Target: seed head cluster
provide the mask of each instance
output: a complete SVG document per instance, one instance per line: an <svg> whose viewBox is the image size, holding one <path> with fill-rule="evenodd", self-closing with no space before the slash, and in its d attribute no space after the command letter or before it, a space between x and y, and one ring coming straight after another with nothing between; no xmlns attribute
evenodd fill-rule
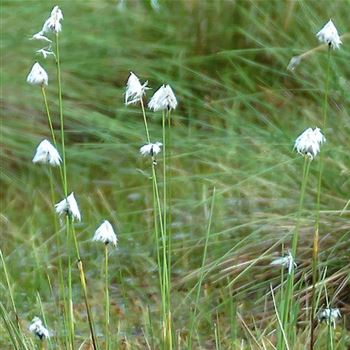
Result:
<svg viewBox="0 0 350 350"><path fill-rule="evenodd" d="M320 146L327 141L319 128L313 128L315 129L310 128L306 129L296 140L294 145L294 149L300 154L304 155L308 157L312 160L315 158L320 151Z"/></svg>
<svg viewBox="0 0 350 350"><path fill-rule="evenodd" d="M97 229L94 234L93 241L98 241L102 242L107 245L107 244L111 244L115 246L117 245L118 240L114 230L112 226L109 221L105 220Z"/></svg>
<svg viewBox="0 0 350 350"><path fill-rule="evenodd" d="M38 146L34 157L32 161L33 163L37 163L46 164L53 166L59 166L62 161L61 157L56 149L49 141L45 139Z"/></svg>
<svg viewBox="0 0 350 350"><path fill-rule="evenodd" d="M332 20L329 20L325 26L316 34L316 36L320 42L327 44L334 49L339 49L342 42L340 38L337 30Z"/></svg>
<svg viewBox="0 0 350 350"><path fill-rule="evenodd" d="M34 317L29 327L29 331L31 332L38 337L39 337L40 340L48 339L50 336L50 334L47 328L45 328L40 318L36 317Z"/></svg>

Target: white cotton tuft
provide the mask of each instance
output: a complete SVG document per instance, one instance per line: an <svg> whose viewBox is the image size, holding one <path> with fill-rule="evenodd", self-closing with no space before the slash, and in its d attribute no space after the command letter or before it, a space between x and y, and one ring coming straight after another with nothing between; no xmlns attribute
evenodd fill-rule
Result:
<svg viewBox="0 0 350 350"><path fill-rule="evenodd" d="M135 103L141 100L143 95L145 94L145 90L148 89L147 86L148 82L147 81L142 85L140 82L138 77L132 72L131 71L126 85L125 100L125 104L127 105Z"/></svg>
<svg viewBox="0 0 350 350"><path fill-rule="evenodd" d="M294 149L296 149L298 153L307 156L312 160L315 158L320 151L320 146L327 141L319 128L311 129L313 128L308 128L297 138L294 145Z"/></svg>
<svg viewBox="0 0 350 350"><path fill-rule="evenodd" d="M48 164L52 166L59 166L62 161L62 160L57 150L49 141L45 139L38 146L35 154L32 161L33 163Z"/></svg>
<svg viewBox="0 0 350 350"><path fill-rule="evenodd" d="M154 156L155 156L161 152L161 149L162 143L158 142L154 143L151 143L144 145L140 148L140 151L141 155L146 156L148 155L153 157Z"/></svg>
<svg viewBox="0 0 350 350"><path fill-rule="evenodd" d="M29 327L29 331L34 334L40 338L40 340L48 339L50 336L49 330L45 328L40 318L36 317L35 316Z"/></svg>
<svg viewBox="0 0 350 350"><path fill-rule="evenodd" d="M335 26L332 21L333 20L329 20L325 26L316 34L316 36L320 42L325 43L332 47L334 49L339 49L342 42L340 38L337 30Z"/></svg>
<svg viewBox="0 0 350 350"><path fill-rule="evenodd" d="M97 229L94 234L93 241L98 241L102 242L106 245L110 243L116 246L118 241L117 237L112 226L109 221L105 220Z"/></svg>
<svg viewBox="0 0 350 350"><path fill-rule="evenodd" d="M55 210L58 215L63 216L61 215L66 215L71 216L72 220L77 219L75 220L81 221L81 216L78 205L74 196L74 195L73 191L68 197L59 202L59 203L55 204Z"/></svg>
<svg viewBox="0 0 350 350"><path fill-rule="evenodd" d="M48 77L47 73L43 68L37 61L32 67L31 71L30 72L27 77L27 82L32 85L39 85L43 86L44 85L48 85Z"/></svg>
<svg viewBox="0 0 350 350"><path fill-rule="evenodd" d="M177 100L173 91L170 85L162 85L154 94L148 104L148 106L151 110L156 111L167 110L176 109L177 105Z"/></svg>

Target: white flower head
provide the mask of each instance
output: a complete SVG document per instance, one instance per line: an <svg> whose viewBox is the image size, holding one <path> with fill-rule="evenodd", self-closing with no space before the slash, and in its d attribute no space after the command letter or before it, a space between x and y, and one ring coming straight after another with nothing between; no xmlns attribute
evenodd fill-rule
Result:
<svg viewBox="0 0 350 350"><path fill-rule="evenodd" d="M97 229L94 234L93 241L100 241L107 245L108 244L110 243L116 246L118 241L117 237L112 226L109 221L105 220Z"/></svg>
<svg viewBox="0 0 350 350"><path fill-rule="evenodd" d="M32 68L30 72L27 77L27 82L32 85L39 85L43 86L44 85L48 85L48 77L47 73L37 61L32 67Z"/></svg>
<svg viewBox="0 0 350 350"><path fill-rule="evenodd" d="M278 258L274 260L270 263L270 265L277 266L277 265L286 267L288 270L288 274L291 274L292 270L297 267L297 264L296 264L292 255L290 251L289 250L288 255L281 257Z"/></svg>
<svg viewBox="0 0 350 350"><path fill-rule="evenodd" d="M61 157L56 149L49 141L45 139L38 146L34 157L32 161L34 163L48 164L52 166L59 166L62 161Z"/></svg>
<svg viewBox="0 0 350 350"><path fill-rule="evenodd" d="M339 49L342 42L340 38L337 30L335 26L332 21L333 20L329 20L325 26L316 34L316 36L320 42L325 43L332 47L334 49Z"/></svg>
<svg viewBox="0 0 350 350"><path fill-rule="evenodd" d="M154 143L151 143L144 145L140 148L140 151L141 155L145 156L149 155L153 157L154 156L155 156L161 152L161 149L162 143L158 142Z"/></svg>
<svg viewBox="0 0 350 350"><path fill-rule="evenodd" d="M337 308L326 308L318 312L317 317L318 321L320 322L324 321L329 325L333 325L334 329L336 325L336 322L341 316L340 310Z"/></svg>
<svg viewBox="0 0 350 350"><path fill-rule="evenodd" d="M145 90L149 88L147 88L148 81L147 81L142 85L140 82L139 78L132 72L131 71L126 85L125 100L125 104L127 105L135 103L141 100L142 96L145 94Z"/></svg>
<svg viewBox="0 0 350 350"><path fill-rule="evenodd" d="M41 341L50 337L50 333L49 333L48 329L45 328L40 318L36 317L35 316L29 327L29 331L31 332L40 338Z"/></svg>
<svg viewBox="0 0 350 350"><path fill-rule="evenodd" d="M38 54L42 54L45 59L49 56L52 55L55 57L55 53L50 50L48 50L44 48L40 49L35 52Z"/></svg>
<svg viewBox="0 0 350 350"><path fill-rule="evenodd" d="M48 38L46 37L42 31L41 31L37 33L32 36L29 40L37 40L44 41L49 43L53 42Z"/></svg>
<svg viewBox="0 0 350 350"><path fill-rule="evenodd" d="M308 128L297 138L294 145L294 149L296 149L298 153L304 155L308 156L311 160L315 158L319 152L322 144L326 142L326 139L319 128L311 129L313 128Z"/></svg>
<svg viewBox="0 0 350 350"><path fill-rule="evenodd" d="M55 210L58 215L69 215L73 220L75 219L79 221L81 221L81 216L78 205L74 196L74 195L73 191L68 197L59 202L59 203L55 204Z"/></svg>
<svg viewBox="0 0 350 350"><path fill-rule="evenodd" d="M63 14L61 10L58 6L56 6L52 9L50 17L46 20L41 31L41 34L52 31L53 32L57 33L61 31L61 20L63 20Z"/></svg>
<svg viewBox="0 0 350 350"><path fill-rule="evenodd" d="M167 110L176 109L177 105L177 100L173 91L170 85L162 85L154 94L151 99L148 105L149 108L154 111Z"/></svg>

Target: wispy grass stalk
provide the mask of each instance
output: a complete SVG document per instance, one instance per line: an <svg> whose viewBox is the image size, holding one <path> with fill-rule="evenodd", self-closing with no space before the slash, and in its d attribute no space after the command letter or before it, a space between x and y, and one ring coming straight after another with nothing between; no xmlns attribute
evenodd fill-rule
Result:
<svg viewBox="0 0 350 350"><path fill-rule="evenodd" d="M279 332L278 337L278 344L277 349L281 350L286 348L286 344L284 339L283 332L288 335L292 333L291 332L293 325L291 322L292 320L290 313L293 309L294 301L293 299L295 283L294 282L294 277L295 273L293 268L290 274L288 274L286 288L282 302L281 312L281 316L282 326ZM298 243L301 220L307 183L311 161L307 156L304 157L303 172L299 201L298 211L297 215L296 226L293 235L291 244L292 246L292 255L295 261L296 260Z"/></svg>
<svg viewBox="0 0 350 350"><path fill-rule="evenodd" d="M109 284L108 263L108 255L109 253L108 248L108 244L105 244L104 248L105 272L105 350L109 350L109 346L110 340L109 341L110 335L110 311L109 290Z"/></svg>
<svg viewBox="0 0 350 350"><path fill-rule="evenodd" d="M200 271L199 281L198 282L194 308L193 312L191 315L189 331L188 345L188 349L191 350L192 348L192 342L194 329L196 318L198 307L202 284L205 274L205 269L204 269L207 256L208 244L211 230L212 218L215 200L216 189L214 187L213 191L210 209L207 229L202 260Z"/></svg>
<svg viewBox="0 0 350 350"><path fill-rule="evenodd" d="M162 128L163 150L163 230L161 230L162 237L163 259L163 274L164 298L166 298L166 314L165 316L167 321L165 326L167 330L167 344L171 350L172 346L171 308L171 300L170 296L171 282L171 269L170 262L171 254L169 229L168 218L168 180L167 176L168 166L167 162L168 156L168 143L169 131L167 133L166 120L170 118L170 111L169 110L162 112Z"/></svg>
<svg viewBox="0 0 350 350"><path fill-rule="evenodd" d="M81 257L78 243L76 235L74 226L72 222L72 220L69 216L69 226L71 227L71 231L74 242L74 246L77 260L77 268L78 266L80 280L83 291L84 296L84 300L88 318L88 322L90 330L91 337L92 343L94 350L98 349L97 339L96 338L93 319L89 303L87 286L86 281L85 273L84 272L83 263Z"/></svg>
<svg viewBox="0 0 350 350"><path fill-rule="evenodd" d="M314 329L316 325L315 323L316 301L316 292L315 290L318 277L317 271L318 267L319 239L320 210L320 204L322 181L323 172L324 166L323 159L323 155L321 152L319 161L318 178L317 192L316 207L316 212L315 225L313 239L312 267L312 281L311 304L310 327L311 328L310 335L310 350L313 350L314 346ZM323 111L323 121L322 126L324 133L326 130L327 119L328 113L328 101L329 87L330 73L331 51L331 46L328 44L327 67L325 82L324 94Z"/></svg>
<svg viewBox="0 0 350 350"><path fill-rule="evenodd" d="M58 96L59 108L60 123L61 137L62 154L63 166L63 187L65 198L68 194L67 181L66 161L65 142L64 123L63 106L62 96L61 73L60 59L59 42L59 35L57 31L55 38L56 38L56 46L55 44L56 52L56 57L57 79Z"/></svg>

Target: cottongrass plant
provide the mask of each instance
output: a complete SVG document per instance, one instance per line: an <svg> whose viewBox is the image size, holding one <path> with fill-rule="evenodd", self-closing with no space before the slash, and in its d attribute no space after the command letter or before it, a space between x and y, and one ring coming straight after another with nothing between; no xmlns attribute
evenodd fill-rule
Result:
<svg viewBox="0 0 350 350"><path fill-rule="evenodd" d="M149 109L156 111L162 111L162 129L163 139L161 144L160 142L152 143L151 141L143 99L148 83L141 84L139 79L134 73L130 73L126 86L125 99L125 104L128 105L134 103L140 102L144 123L146 133L147 143L140 148L140 152L143 156L148 155L152 157L152 180L154 211L154 228L157 251L157 257L162 305L162 343L164 349L172 349L173 345L171 306L170 294L171 278L171 253L169 224L167 220L168 216L167 170L166 155L167 145L170 137L166 138L165 119L167 115L169 128L170 131L170 110L177 108L177 101L174 93L169 85L163 85L155 92L148 104ZM161 201L156 169L157 162L155 157L163 150L163 196ZM159 247L159 239L161 243Z"/></svg>
<svg viewBox="0 0 350 350"><path fill-rule="evenodd" d="M73 307L71 251L70 247L72 238L79 272L81 285L83 290L85 303L93 348L98 349L97 339L95 333L92 315L90 308L85 275L78 242L75 231L74 220L81 221L81 214L73 193L68 196L68 188L66 164L65 138L61 78L61 74L59 44L59 34L62 30L63 13L59 7L55 6L52 10L50 16L44 23L41 30L32 36L31 40L37 40L51 43L53 41L45 35L54 34L55 54L51 50L51 46L40 49L36 53L41 53L45 58L50 55L54 56L56 60L59 114L60 123L62 159L57 150L57 143L45 89L48 84L48 75L38 62L34 64L27 78L29 84L40 86L42 93L50 130L55 148L46 139L43 144L39 145L35 156L33 162L47 162L51 165L61 165L60 170L64 199L55 205L55 211L60 217L64 217L66 230L68 257L68 292L66 292L66 288L62 288L65 310L66 323L68 327L69 340L67 346L71 349L75 348L74 341L75 333L74 326ZM62 264L60 261L61 281L63 282Z"/></svg>
<svg viewBox="0 0 350 350"><path fill-rule="evenodd" d="M305 190L311 162L319 154L321 146L327 141L319 127L306 129L296 140L294 147L298 153L304 155L303 177L299 205L297 221L292 240L292 250L291 254L295 258L297 253L298 239L300 227L300 220L304 202ZM319 225L320 217L320 201L323 166L322 156L320 156L319 165L319 172L316 205L316 216L313 243L312 270L312 285L311 302L310 325L311 330L310 337L310 350L312 350L314 345L315 310L316 308L316 292L318 256ZM323 107L323 118L322 129L325 131L326 127L328 100L328 91L330 67L330 57L331 49L338 49L342 43L339 36L336 28L331 20L316 34L317 40L328 45L328 55L324 102ZM294 322L289 314L294 307L293 295L294 285L294 268L288 276L286 290L281 304L282 328L279 334L278 349L288 346L287 341L282 333L287 334L292 334L290 327L296 320L296 316L294 316ZM289 66L292 70L300 62L291 62Z"/></svg>
<svg viewBox="0 0 350 350"><path fill-rule="evenodd" d="M310 325L311 329L310 338L310 350L313 350L314 346L315 311L317 307L316 300L316 286L318 278L317 274L319 247L319 238L320 216L320 210L321 188L324 164L322 154L319 161L318 176L317 195L316 204L315 225L314 229L313 242L312 267L312 282L311 305ZM323 114L323 118L322 127L326 131L328 115L328 103L329 87L330 73L331 49L339 49L342 42L335 26L331 19L316 35L319 41L328 45L327 66L324 91ZM319 141L325 141L324 135L319 135Z"/></svg>
<svg viewBox="0 0 350 350"><path fill-rule="evenodd" d="M301 221L301 217L303 210L305 194L310 167L311 162L313 161L320 151L321 146L326 140L319 128L308 128L300 135L297 138L294 145L295 150L304 157L304 162L302 176L299 204L297 213L296 224L293 234L291 244L291 250L288 264L288 275L285 290L283 290L284 282L283 280L281 283L282 292L281 290L281 327L278 340L278 349L285 349L288 345L288 339L291 343L295 336L295 326L297 318L295 314L296 305L293 299L295 285L294 281L295 273L293 266L295 260L297 256L298 243Z"/></svg>
<svg viewBox="0 0 350 350"><path fill-rule="evenodd" d="M108 248L110 244L116 247L118 240L112 225L111 225L109 221L105 220L96 230L92 240L98 242L104 243L105 277L105 349L108 350L110 347L110 312L109 289L109 282L108 263L108 259L109 253Z"/></svg>
<svg viewBox="0 0 350 350"><path fill-rule="evenodd" d="M172 348L172 332L171 325L172 321L171 310L171 300L170 296L171 290L171 220L170 197L170 186L171 176L169 173L171 155L170 154L171 135L170 131L171 125L171 111L176 109L178 103L174 93L169 84L165 85L163 84L153 95L148 104L148 108L155 112L162 111L162 135L163 157L163 218L161 234L163 257L163 283L164 303L165 307L164 314L166 318L165 328L168 332L164 336L169 347Z"/></svg>

